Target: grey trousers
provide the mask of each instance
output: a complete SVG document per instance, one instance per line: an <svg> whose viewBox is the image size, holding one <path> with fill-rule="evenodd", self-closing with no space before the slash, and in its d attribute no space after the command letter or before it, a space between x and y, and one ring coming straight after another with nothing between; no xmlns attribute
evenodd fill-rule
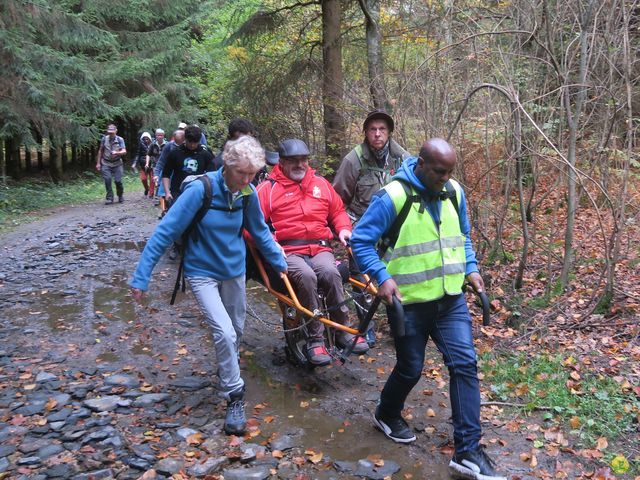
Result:
<svg viewBox="0 0 640 480"><path fill-rule="evenodd" d="M287 255L288 275L292 282L297 296L302 305L312 311L318 307L318 287L319 285L325 294L328 308L334 307L344 301L344 293L341 276L336 267L335 258L331 252L322 252L310 258L294 254ZM346 304L330 311L330 316L333 321L346 325L348 321L348 308ZM322 340L324 328L323 324L316 320L311 322L308 326L310 340Z"/></svg>
<svg viewBox="0 0 640 480"><path fill-rule="evenodd" d="M106 194L106 200L114 200L112 185L112 179L115 183L116 187L116 193L120 198L123 194L123 186L122 182L123 170L123 165L121 164L117 166L112 166L103 162L101 165L101 172L105 184Z"/></svg>
<svg viewBox="0 0 640 480"><path fill-rule="evenodd" d="M220 381L220 396L229 401L229 394L240 389L244 386L244 382L240 375L239 358L239 345L244 329L246 310L245 281L245 275L224 281L219 281L206 277L191 277L187 278L196 299L212 331L218 365L218 373Z"/></svg>

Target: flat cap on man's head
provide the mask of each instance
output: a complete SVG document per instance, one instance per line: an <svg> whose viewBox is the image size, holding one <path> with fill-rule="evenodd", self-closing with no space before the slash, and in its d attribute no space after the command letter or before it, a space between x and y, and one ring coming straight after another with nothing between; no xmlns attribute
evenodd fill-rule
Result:
<svg viewBox="0 0 640 480"><path fill-rule="evenodd" d="M311 155L306 143L301 140L297 139L287 139L282 141L281 141L278 147L278 153L280 157L305 156Z"/></svg>
<svg viewBox="0 0 640 480"><path fill-rule="evenodd" d="M117 128L115 124L109 124L107 127L107 132L112 133L113 133L117 132Z"/></svg>
<svg viewBox="0 0 640 480"><path fill-rule="evenodd" d="M377 109L368 113L368 114L364 121L363 126L363 131L367 129L368 124L372 121L377 120L382 120L386 122L390 132L393 132L394 128L394 121L392 117L387 113L383 110Z"/></svg>

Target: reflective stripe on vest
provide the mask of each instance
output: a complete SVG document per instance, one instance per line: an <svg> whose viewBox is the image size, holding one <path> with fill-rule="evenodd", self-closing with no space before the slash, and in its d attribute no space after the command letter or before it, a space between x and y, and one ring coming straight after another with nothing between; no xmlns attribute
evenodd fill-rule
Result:
<svg viewBox="0 0 640 480"><path fill-rule="evenodd" d="M387 251L382 260L386 265L387 270L397 283L405 304L418 303L436 300L447 294L454 295L461 293L466 270L465 237L461 232L459 218L453 203L449 200L441 201L440 228L437 227L428 209L424 208L422 212L420 202L413 203L399 233L395 246ZM384 187L392 200L397 214L402 208L406 200L406 193L400 182L394 181ZM459 204L461 199L461 186L451 179Z"/></svg>

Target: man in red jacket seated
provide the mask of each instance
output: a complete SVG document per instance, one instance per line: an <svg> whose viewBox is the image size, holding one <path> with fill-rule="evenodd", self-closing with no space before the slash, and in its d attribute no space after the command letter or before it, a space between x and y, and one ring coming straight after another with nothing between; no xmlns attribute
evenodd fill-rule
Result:
<svg viewBox="0 0 640 480"><path fill-rule="evenodd" d="M341 306L330 311L331 320L346 325L348 321L348 308L344 303L344 293L341 276L337 269L335 259L329 244L335 233L344 246L351 235L352 226L341 199L327 180L317 175L308 162L310 153L306 143L297 139L288 139L281 142L278 149L280 160L270 174L268 180L258 185L257 192L265 219L272 229L276 240L284 249L287 255L288 273L301 303L310 310L318 309L318 284L323 288L329 306ZM323 324L315 319L308 324L307 357L313 365L328 365L332 360L325 347L323 336ZM353 335L340 331L336 340L339 346L343 347L353 340ZM360 355L369 349L366 341L360 336L353 352Z"/></svg>

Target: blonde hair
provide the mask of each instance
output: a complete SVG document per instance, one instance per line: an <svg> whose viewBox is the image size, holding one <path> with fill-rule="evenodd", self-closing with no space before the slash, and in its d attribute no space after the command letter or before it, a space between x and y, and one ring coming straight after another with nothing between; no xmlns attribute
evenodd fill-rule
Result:
<svg viewBox="0 0 640 480"><path fill-rule="evenodd" d="M222 156L225 167L234 167L241 164L247 163L257 170L262 169L265 165L265 152L258 140L251 136L247 135L241 137L236 140L228 140L225 145Z"/></svg>

